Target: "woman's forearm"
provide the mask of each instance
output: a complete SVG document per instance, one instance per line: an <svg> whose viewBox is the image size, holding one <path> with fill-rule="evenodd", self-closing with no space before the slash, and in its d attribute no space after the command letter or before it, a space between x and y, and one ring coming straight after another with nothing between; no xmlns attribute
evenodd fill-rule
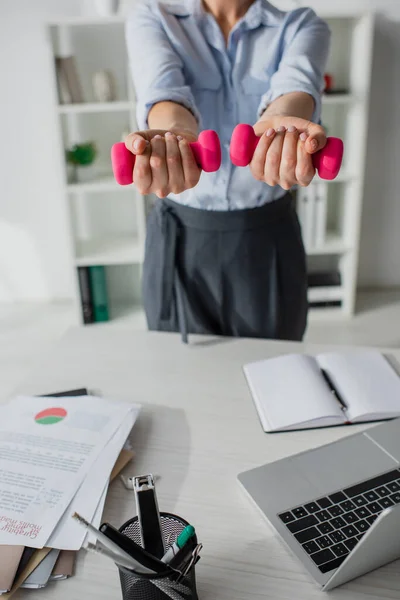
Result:
<svg viewBox="0 0 400 600"><path fill-rule="evenodd" d="M192 137L197 138L198 130L198 124L196 119L192 113L183 106L174 102L161 102L154 105L149 112L148 121L149 127L152 129L171 131L175 133L184 134L188 137Z"/></svg>
<svg viewBox="0 0 400 600"><path fill-rule="evenodd" d="M296 117L311 121L315 106L315 102L312 96L303 92L293 92L281 96L269 105L260 118L258 122L269 121L275 117L283 116Z"/></svg>
<svg viewBox="0 0 400 600"><path fill-rule="evenodd" d="M301 141L306 142L305 148L307 153L311 154L324 147L326 143L326 133L323 127L318 124L311 121L315 108L315 100L311 95L301 92L295 92L281 96L271 103L254 126L255 135L261 136L265 133L272 134L282 128L290 133L299 132Z"/></svg>

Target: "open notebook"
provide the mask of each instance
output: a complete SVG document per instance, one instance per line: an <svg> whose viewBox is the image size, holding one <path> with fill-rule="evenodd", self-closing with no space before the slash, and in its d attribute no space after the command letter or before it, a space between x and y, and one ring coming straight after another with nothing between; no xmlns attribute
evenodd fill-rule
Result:
<svg viewBox="0 0 400 600"><path fill-rule="evenodd" d="M400 378L388 360L380 352L355 350L351 352L322 353L314 357L307 355L291 354L244 365L244 370L264 431L270 432L331 426L335 425L388 419L400 416Z"/></svg>

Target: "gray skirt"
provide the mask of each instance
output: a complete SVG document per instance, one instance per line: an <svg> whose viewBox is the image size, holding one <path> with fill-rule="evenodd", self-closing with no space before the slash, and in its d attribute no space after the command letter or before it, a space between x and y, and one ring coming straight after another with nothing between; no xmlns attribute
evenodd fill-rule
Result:
<svg viewBox="0 0 400 600"><path fill-rule="evenodd" d="M148 219L143 279L143 298L149 330L181 332L185 343L189 333L242 337L251 337L301 341L306 328L308 304L306 258L299 224L292 197L289 193L280 199L258 208L232 211L207 211L184 206L167 199L158 200Z"/></svg>

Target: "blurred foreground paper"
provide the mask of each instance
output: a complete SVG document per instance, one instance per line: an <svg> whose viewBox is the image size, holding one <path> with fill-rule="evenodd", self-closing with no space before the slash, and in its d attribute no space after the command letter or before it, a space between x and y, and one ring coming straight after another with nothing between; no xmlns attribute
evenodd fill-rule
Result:
<svg viewBox="0 0 400 600"><path fill-rule="evenodd" d="M134 423L140 410L140 405L114 402L95 396L75 397L18 397L0 408L0 544L22 545L37 548L44 547L83 483L109 442L118 438L118 444L125 434L126 422ZM109 475L124 441L114 454L116 442L113 451L114 461L109 455L106 466Z"/></svg>

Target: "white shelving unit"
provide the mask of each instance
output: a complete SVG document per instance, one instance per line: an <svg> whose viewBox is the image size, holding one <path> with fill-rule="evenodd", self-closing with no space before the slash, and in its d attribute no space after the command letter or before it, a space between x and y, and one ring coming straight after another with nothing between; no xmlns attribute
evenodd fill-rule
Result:
<svg viewBox="0 0 400 600"><path fill-rule="evenodd" d="M69 18L47 24L49 47L54 68L54 90L55 114L59 130L60 147L58 151L64 168L64 187L65 213L70 235L71 267L75 274L75 299L77 322L83 323L78 276L78 267L88 267L100 265L105 267L110 315L111 319L137 311L141 306L140 281L144 256L146 199L139 194L133 186L122 187L116 184L112 174L110 159L110 151L112 144L121 140L124 133L136 130L135 105L135 95L131 85L125 46L124 19L120 15L106 18L92 17ZM62 104L58 94L56 69L54 60L56 56L73 56L85 102ZM74 144L92 141L96 144L98 153L90 179L74 182L70 180L64 157L66 149ZM109 102L97 102L92 87L92 79L95 72L104 69L111 71L116 85L116 99Z"/></svg>
<svg viewBox="0 0 400 600"><path fill-rule="evenodd" d="M77 104L67 104L58 106L58 110L59 114L78 114L93 113L116 112L120 111L124 112L132 110L132 104L127 101L112 101L114 102L100 103L92 103L88 102L83 105Z"/></svg>
<svg viewBox="0 0 400 600"><path fill-rule="evenodd" d="M327 130L328 135L340 137L344 140L345 150L343 167L337 179L332 182L324 182L317 176L309 187L297 191L297 206L307 253L310 277L313 281L309 289L309 300L311 304L310 318L327 319L353 316L355 306L361 219L364 189L365 162L374 32L374 15L368 14L337 16L320 14L328 23L332 32L332 46L327 71L333 75L336 89L345 90L344 93L324 95L322 106L322 121ZM326 276L329 272L332 276L332 283L326 286ZM318 274L321 275L319 285L315 280Z"/></svg>
<svg viewBox="0 0 400 600"><path fill-rule="evenodd" d="M123 133L136 128L134 91L131 86L125 44L123 16L106 18L81 17L64 19L47 25L50 52L52 57L73 55L84 95L84 103L60 104L58 99L56 73L54 67L54 111L60 134L59 154L65 171L65 213L70 233L71 267L77 275L77 267L103 265L106 269L108 292L112 319L122 312L136 311L141 306L140 289L141 270L144 255L146 199L138 194L133 186L121 187L114 182L109 156L111 145L122 137ZM332 48L327 71L333 75L336 88L345 92L323 96L322 118L329 135L342 137L345 144L345 158L342 170L335 182L325 182L316 177L311 187L298 190L297 203L308 257L309 271L312 276L318 273L336 273L341 283L313 285L309 290L309 300L312 305L311 316L326 319L349 316L354 312L364 178L370 84L373 46L374 17L370 14L335 16L320 14L330 25L332 32ZM89 181L70 182L64 158L66 149L75 143L93 140L99 150L93 178ZM94 71L108 68L114 75L117 92L115 102L95 102L91 81ZM82 323L79 284L76 276L75 298L77 321Z"/></svg>

